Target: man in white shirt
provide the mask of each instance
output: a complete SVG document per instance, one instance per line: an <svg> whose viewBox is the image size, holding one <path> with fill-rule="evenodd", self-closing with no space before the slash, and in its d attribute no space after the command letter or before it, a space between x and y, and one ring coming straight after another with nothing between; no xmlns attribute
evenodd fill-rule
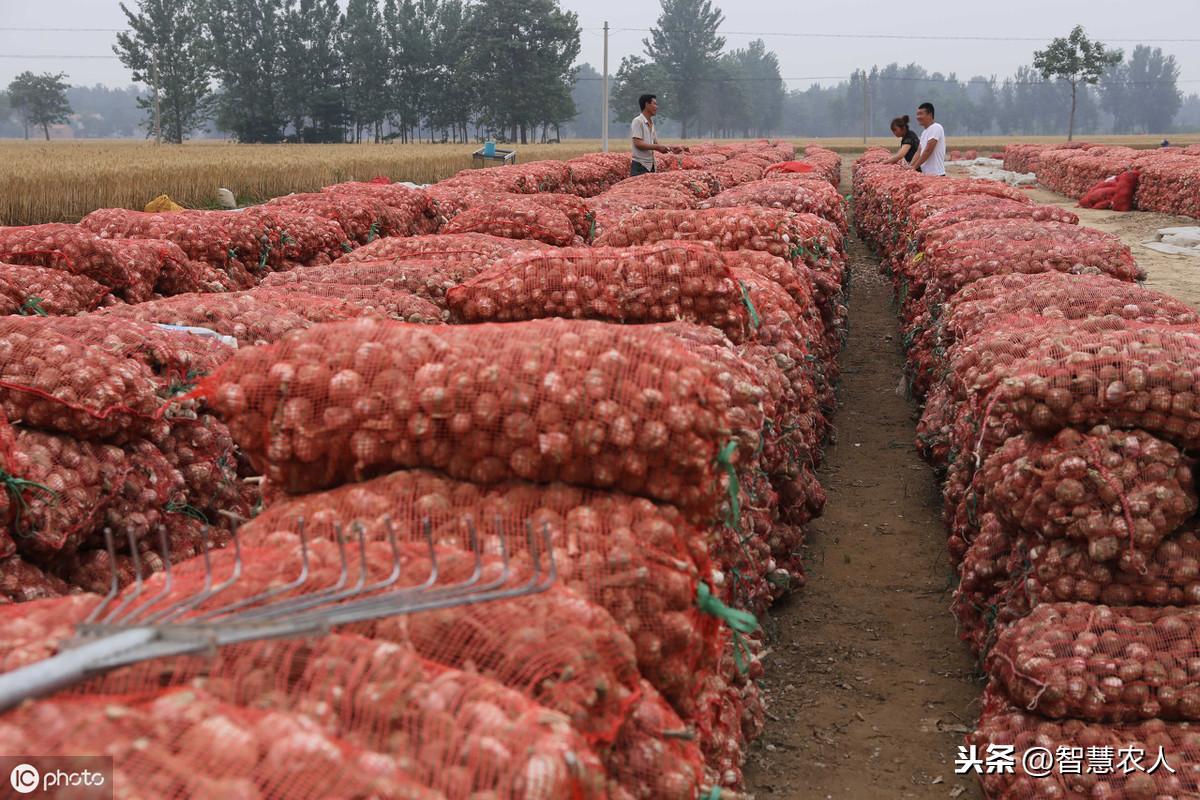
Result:
<svg viewBox="0 0 1200 800"><path fill-rule="evenodd" d="M917 156L912 160L912 167L927 175L945 176L946 145L944 128L935 121L935 108L930 102L920 104L916 115L917 121L924 129L920 139Z"/></svg>
<svg viewBox="0 0 1200 800"><path fill-rule="evenodd" d="M670 153L686 152L686 147L670 147L659 143L653 120L657 112L657 95L645 94L639 97L639 105L642 112L631 122L632 156L630 175L634 176L655 172L655 152Z"/></svg>

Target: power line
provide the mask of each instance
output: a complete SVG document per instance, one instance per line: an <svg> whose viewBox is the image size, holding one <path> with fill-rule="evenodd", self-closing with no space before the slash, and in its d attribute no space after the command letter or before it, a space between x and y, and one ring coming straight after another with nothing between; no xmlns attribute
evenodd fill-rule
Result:
<svg viewBox="0 0 1200 800"><path fill-rule="evenodd" d="M717 32L722 36L767 36L799 38L890 40L1026 42L1043 43L1055 37L966 35L948 34L944 35L930 34L884 34L771 31L722 31ZM11 32L100 32L113 33L130 32L129 28L53 27L22 27L0 26L0 31ZM1123 43L1155 42L1168 43L1200 43L1200 38L1161 38L1157 37L1113 38L1100 36L1101 41ZM617 28L609 32L651 32L651 28ZM602 31L601 27L583 27L584 31ZM680 30L671 32L695 33L695 30Z"/></svg>
<svg viewBox="0 0 1200 800"><path fill-rule="evenodd" d="M808 32L764 31L730 31L720 30L716 32L720 36L747 36L805 38L891 40L952 41L1036 42L1044 43L1055 37L1021 37L966 35L896 34L851 34ZM1095 37L1105 42L1129 43L1150 42L1175 43L1200 43L1200 38L1160 38L1152 37L1130 38L1117 38ZM622 32L652 32L650 28L621 28L616 30ZM664 32L669 33L698 33L707 31L681 29Z"/></svg>

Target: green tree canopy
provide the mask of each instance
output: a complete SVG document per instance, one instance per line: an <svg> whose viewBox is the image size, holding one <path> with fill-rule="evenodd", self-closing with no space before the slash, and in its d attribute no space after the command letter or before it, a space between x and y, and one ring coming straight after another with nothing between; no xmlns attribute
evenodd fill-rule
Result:
<svg viewBox="0 0 1200 800"><path fill-rule="evenodd" d="M38 76L26 70L15 77L8 87L7 93L9 106L21 116L25 130L25 138L29 139L29 129L31 125L42 128L47 141L49 141L49 126L66 122L71 114L71 108L66 95L68 87L63 80L65 73L43 73Z"/></svg>
<svg viewBox="0 0 1200 800"><path fill-rule="evenodd" d="M1077 25L1067 37L1054 38L1045 49L1034 52L1034 66L1045 79L1058 78L1070 86L1071 108L1068 127L1068 140L1073 139L1079 86L1096 84L1108 69L1122 60L1122 51L1107 49L1102 42L1089 39L1082 26Z"/></svg>
<svg viewBox="0 0 1200 800"><path fill-rule="evenodd" d="M643 43L647 57L664 70L665 76L669 76L672 103L669 107L659 99L666 115L681 122L683 138L688 137L690 123L694 123L701 112L700 106L706 89L705 83L713 79L726 40L717 33L725 18L720 10L712 6L711 0L662 0L662 9L655 26Z"/></svg>

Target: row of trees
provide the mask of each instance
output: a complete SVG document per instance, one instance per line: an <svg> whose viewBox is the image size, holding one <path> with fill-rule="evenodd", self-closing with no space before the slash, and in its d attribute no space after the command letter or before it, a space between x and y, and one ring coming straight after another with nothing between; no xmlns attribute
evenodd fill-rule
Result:
<svg viewBox="0 0 1200 800"><path fill-rule="evenodd" d="M610 99L614 122L625 123L636 111L636 96L649 90L659 95L664 127L674 135L753 136L776 134L807 136L839 136L886 133L891 118L913 113L920 102L931 101L954 131L965 134L1072 135L1076 128L1087 133L1166 133L1185 104L1178 87L1179 65L1159 48L1137 46L1129 57L1087 38L1081 27L1035 53L1032 66L1022 66L1009 78L932 73L918 64L877 66L830 87L818 85L786 91L777 59L760 40L728 53L719 32L723 17L709 0L662 0L662 13L644 45L644 55L624 58L614 77ZM599 134L600 75L586 63L580 70L574 98L582 112L571 131L592 137ZM1197 121L1185 113L1178 121L1185 130L1197 128Z"/></svg>
<svg viewBox="0 0 1200 800"><path fill-rule="evenodd" d="M525 142L540 128L543 134L576 116L571 96L580 32L576 16L548 0L350 0L342 9L337 0L138 0L136 10L121 4L131 30L118 35L114 50L136 80L158 91L163 138L177 143L210 118L242 142L304 141L312 142L421 137L468 140L472 129L494 132ZM153 103L153 91L138 101L149 113Z"/></svg>

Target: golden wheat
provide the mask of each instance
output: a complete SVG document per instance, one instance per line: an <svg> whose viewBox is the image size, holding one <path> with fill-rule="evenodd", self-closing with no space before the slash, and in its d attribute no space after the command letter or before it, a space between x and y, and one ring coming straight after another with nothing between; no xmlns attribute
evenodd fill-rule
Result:
<svg viewBox="0 0 1200 800"><path fill-rule="evenodd" d="M240 200L254 202L291 192L315 190L330 183L386 175L392 179L426 183L446 178L470 166L474 145L411 144L361 145L243 145L215 142L195 142L180 146L157 146L141 141L67 141L41 142L5 141L0 144L0 225L18 225L57 221L75 221L95 209L107 207L141 208L152 198L164 192L186 207L207 208L215 205L217 187L230 188ZM601 149L599 140L570 140L561 144L517 146L520 160L565 159ZM975 148L985 153L1016 141L1062 141L1052 137L955 137L950 143L954 149ZM862 151L861 139L792 140L799 144L812 141L850 155ZM1092 141L1150 147L1158 143L1157 137L1087 137ZM895 138L871 138L871 146L894 146ZM1200 141L1200 134L1171 138L1182 144ZM614 137L613 150L625 149L624 138Z"/></svg>

